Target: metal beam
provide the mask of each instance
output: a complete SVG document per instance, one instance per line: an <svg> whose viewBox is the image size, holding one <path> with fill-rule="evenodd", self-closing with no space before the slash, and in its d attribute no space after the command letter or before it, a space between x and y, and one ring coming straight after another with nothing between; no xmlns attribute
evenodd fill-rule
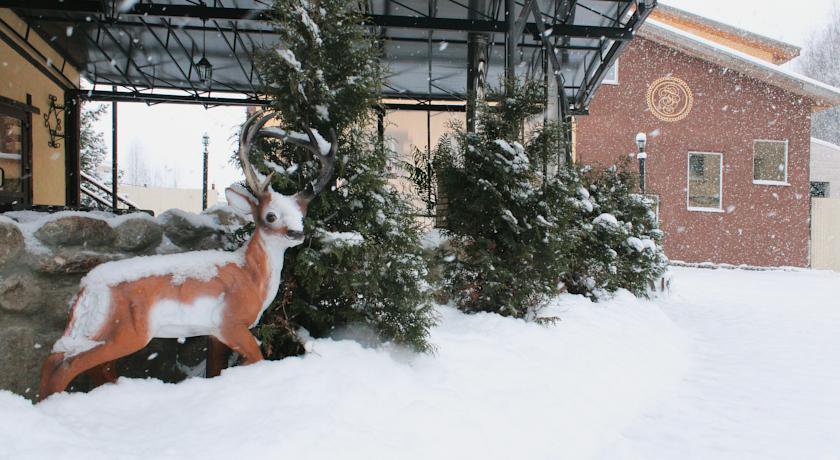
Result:
<svg viewBox="0 0 840 460"><path fill-rule="evenodd" d="M156 103L170 103L189 104L212 105L244 106L265 105L269 102L261 99L246 98L210 97L193 95L187 96L183 95L151 94L136 92L104 91L97 90L95 91L85 91L81 93L82 99L90 101L106 101L129 102Z"/></svg>
<svg viewBox="0 0 840 460"><path fill-rule="evenodd" d="M509 24L505 21L428 17L371 15L366 22L371 25L386 27L402 28L447 30L473 32L494 32L507 33ZM553 26L551 34L580 38L606 38L616 40L630 40L633 36L633 32L620 27L587 26L566 24ZM532 35L539 34L537 23L529 22L524 25L523 32Z"/></svg>
<svg viewBox="0 0 840 460"><path fill-rule="evenodd" d="M116 16L153 16L176 17L188 17L212 19L251 20L266 20L271 19L270 8L261 8L257 9L241 8L218 7L193 4L137 3L125 11L120 11ZM107 14L102 1L97 0L75 0L71 1L57 0L0 0L0 7L13 8L52 10L94 14Z"/></svg>
<svg viewBox="0 0 840 460"><path fill-rule="evenodd" d="M580 89L576 99L575 107L583 109L587 107L591 99L594 95L594 89L598 87L603 79L607 71L614 63L628 42L622 41L615 46L612 46L603 59L602 64L593 77ZM631 32L635 31L644 21L657 5L656 0L652 0L652 6L646 6L648 0L636 2L636 11L626 25L627 30ZM632 5L628 5L624 11L626 11Z"/></svg>
<svg viewBox="0 0 840 460"><path fill-rule="evenodd" d="M119 14L120 17L137 16L188 17L210 20L261 21L271 19L270 9L266 8L257 9L241 8L215 7L199 5L182 5L147 3L138 3L126 11ZM506 33L509 29L507 21L468 19L422 16L370 15L365 20L366 24L385 27L448 30L474 32L499 32ZM105 14L102 3L97 0L77 0L70 2L59 0L0 0L0 7L28 9L56 10L81 13ZM632 38L632 32L619 27L568 25L553 25L552 34L586 38L598 38L602 37L615 40L628 40ZM526 23L524 29L524 33L537 34L536 23Z"/></svg>

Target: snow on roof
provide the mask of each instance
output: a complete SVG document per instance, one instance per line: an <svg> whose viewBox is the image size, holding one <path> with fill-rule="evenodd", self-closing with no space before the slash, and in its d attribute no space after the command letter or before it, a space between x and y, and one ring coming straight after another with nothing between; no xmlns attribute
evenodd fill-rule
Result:
<svg viewBox="0 0 840 460"><path fill-rule="evenodd" d="M816 144L818 144L835 150L840 151L840 145L835 144L828 141L827 141L813 137L811 137L811 143Z"/></svg>
<svg viewBox="0 0 840 460"><path fill-rule="evenodd" d="M815 110L820 110L840 105L840 89L781 67L758 58L653 19L648 18L639 31L639 36L681 51L704 60L739 72L756 79L809 99L813 101Z"/></svg>
<svg viewBox="0 0 840 460"><path fill-rule="evenodd" d="M741 42L745 42L759 48L765 48L774 50L781 54L785 61L792 59L800 54L801 48L797 46L756 33L727 24L677 8L662 3L658 3L650 18L656 20L658 16L673 17L688 21L695 24L718 32L727 35L739 38Z"/></svg>

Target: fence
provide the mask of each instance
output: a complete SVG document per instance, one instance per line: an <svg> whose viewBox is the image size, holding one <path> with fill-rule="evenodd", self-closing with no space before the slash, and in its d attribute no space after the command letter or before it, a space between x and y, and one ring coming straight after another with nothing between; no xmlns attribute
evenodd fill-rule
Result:
<svg viewBox="0 0 840 460"><path fill-rule="evenodd" d="M840 198L812 198L811 203L811 267L815 269L824 269L840 271Z"/></svg>

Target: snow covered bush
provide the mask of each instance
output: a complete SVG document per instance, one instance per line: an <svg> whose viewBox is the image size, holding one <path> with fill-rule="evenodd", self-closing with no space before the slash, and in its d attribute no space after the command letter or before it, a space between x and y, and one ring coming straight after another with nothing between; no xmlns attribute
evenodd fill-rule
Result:
<svg viewBox="0 0 840 460"><path fill-rule="evenodd" d="M604 168L583 167L567 171L564 181L572 186L564 204L571 204L569 226L564 232L572 241L571 250L567 255L567 271L562 279L569 292L584 294L593 299L620 289L626 289L638 296L647 295L649 285L665 272L667 261L661 247L662 232L658 228L652 204L635 192L636 182L625 161L617 165Z"/></svg>
<svg viewBox="0 0 840 460"><path fill-rule="evenodd" d="M303 351L298 336L301 327L315 337L346 333L372 341L392 341L420 351L428 350L427 331L434 322L428 295L423 286L425 271L419 241L420 235L405 199L386 185L387 152L370 127L381 76L376 42L367 35L356 3L339 0L278 0L273 9L275 31L280 38L278 47L264 50L256 61L272 108L280 114L284 129L300 132L305 125L324 134L335 128L340 142L334 184L310 203L306 224L307 242L288 252L282 288L258 330L267 357L278 358ZM318 166L303 148L287 144L279 145L266 140L253 164L263 164L262 173L274 172L273 187L287 194L303 189L317 174Z"/></svg>
<svg viewBox="0 0 840 460"><path fill-rule="evenodd" d="M439 194L449 199L445 214L446 232L450 239L452 254L445 268L444 285L460 308L467 311L491 311L510 316L527 317L556 292L565 268L565 240L557 237L556 230L564 225L548 203L549 195L555 191L545 188L536 164L526 152L533 146L523 146L520 139L526 119L543 112L542 88L537 83L510 84L513 90L496 105L485 104L480 107L476 132L471 134L456 126L451 137L442 141L435 152L435 164L440 185Z"/></svg>
<svg viewBox="0 0 840 460"><path fill-rule="evenodd" d="M593 298L624 288L638 295L645 295L648 284L664 271L666 260L659 245L661 237L650 205L632 192L635 187L632 175L624 168L593 169L561 164L556 158L562 157L567 127L555 121L529 129L529 120L543 114L542 89L536 81L509 85L507 94L496 93L499 104L480 106L476 133L470 133L455 125L451 135L440 142L433 156L439 184L438 195L448 199L445 209L446 233L450 238L450 254L445 260L442 285L461 309L467 311L491 311L506 315L529 318L553 295L562 290L583 294Z"/></svg>

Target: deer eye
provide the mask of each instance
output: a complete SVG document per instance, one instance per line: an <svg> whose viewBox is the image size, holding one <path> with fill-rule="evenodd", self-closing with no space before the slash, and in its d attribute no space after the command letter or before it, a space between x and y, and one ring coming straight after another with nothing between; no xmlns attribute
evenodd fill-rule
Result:
<svg viewBox="0 0 840 460"><path fill-rule="evenodd" d="M266 214L265 220L269 223L274 223L277 219L276 213L270 212Z"/></svg>

